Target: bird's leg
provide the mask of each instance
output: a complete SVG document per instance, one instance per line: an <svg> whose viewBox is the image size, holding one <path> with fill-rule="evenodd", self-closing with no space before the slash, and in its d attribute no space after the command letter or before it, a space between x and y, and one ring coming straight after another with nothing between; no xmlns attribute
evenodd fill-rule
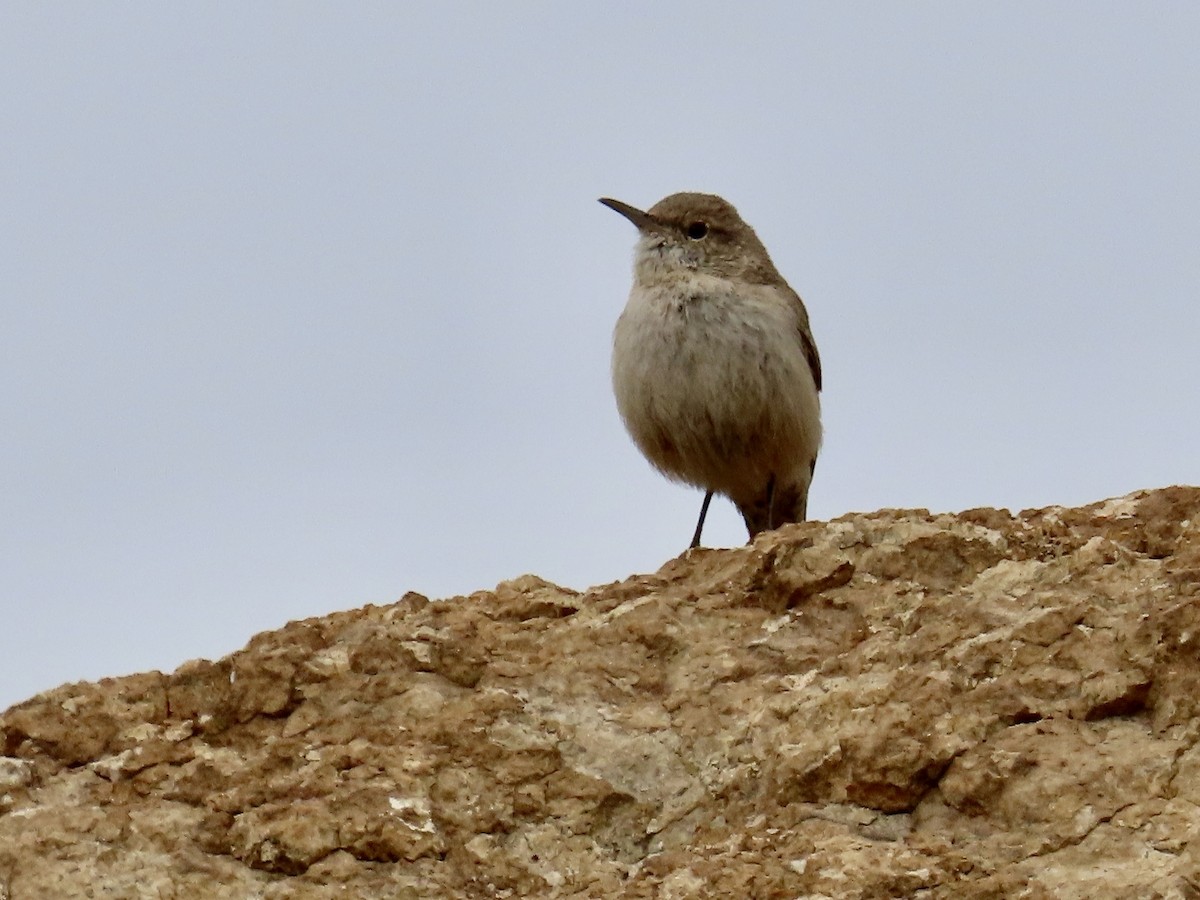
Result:
<svg viewBox="0 0 1200 900"><path fill-rule="evenodd" d="M773 514L773 507L775 495L775 475L773 472L768 481L766 493L767 495L767 530L772 530L775 526Z"/></svg>
<svg viewBox="0 0 1200 900"><path fill-rule="evenodd" d="M700 546L701 534L710 503L714 493L711 490L706 492L701 508L699 518L689 550Z"/></svg>

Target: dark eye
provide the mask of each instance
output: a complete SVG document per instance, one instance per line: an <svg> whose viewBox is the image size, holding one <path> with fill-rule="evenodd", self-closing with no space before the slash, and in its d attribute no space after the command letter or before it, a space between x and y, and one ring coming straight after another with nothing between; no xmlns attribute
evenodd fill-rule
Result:
<svg viewBox="0 0 1200 900"><path fill-rule="evenodd" d="M685 232L688 238L696 241L701 240L707 236L709 229L706 223L701 221L696 221L687 225Z"/></svg>

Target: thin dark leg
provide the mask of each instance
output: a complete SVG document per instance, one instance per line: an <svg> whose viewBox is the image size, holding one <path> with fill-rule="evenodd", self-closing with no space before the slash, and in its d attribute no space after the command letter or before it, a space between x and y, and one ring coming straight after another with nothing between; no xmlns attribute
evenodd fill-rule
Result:
<svg viewBox="0 0 1200 900"><path fill-rule="evenodd" d="M773 508L775 492L775 476L772 472L767 485L767 530L772 530L775 526L773 514Z"/></svg>
<svg viewBox="0 0 1200 900"><path fill-rule="evenodd" d="M713 496L713 491L707 491L703 500L698 522L689 549L700 547L701 534L711 500Z"/></svg>

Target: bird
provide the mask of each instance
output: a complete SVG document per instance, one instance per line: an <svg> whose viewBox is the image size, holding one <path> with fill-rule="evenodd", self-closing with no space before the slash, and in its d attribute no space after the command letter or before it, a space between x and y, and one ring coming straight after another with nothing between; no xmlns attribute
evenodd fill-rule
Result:
<svg viewBox="0 0 1200 900"><path fill-rule="evenodd" d="M613 198L598 201L626 218L637 228L632 289L613 331L612 382L618 410L629 435L648 462L667 477L706 491L690 547L699 547L710 502L718 494L729 498L741 513L751 541L763 531L807 519L807 501L822 437L820 398L822 383L821 363L804 302L779 273L759 237L727 200L710 193L682 192L669 195L645 211Z"/></svg>

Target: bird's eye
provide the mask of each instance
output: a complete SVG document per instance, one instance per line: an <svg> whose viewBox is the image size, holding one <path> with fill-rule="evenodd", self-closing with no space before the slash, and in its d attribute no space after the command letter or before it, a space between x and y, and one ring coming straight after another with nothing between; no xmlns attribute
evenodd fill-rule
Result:
<svg viewBox="0 0 1200 900"><path fill-rule="evenodd" d="M697 241L701 240L707 236L709 229L706 223L701 221L696 221L687 225L685 232L688 238Z"/></svg>

